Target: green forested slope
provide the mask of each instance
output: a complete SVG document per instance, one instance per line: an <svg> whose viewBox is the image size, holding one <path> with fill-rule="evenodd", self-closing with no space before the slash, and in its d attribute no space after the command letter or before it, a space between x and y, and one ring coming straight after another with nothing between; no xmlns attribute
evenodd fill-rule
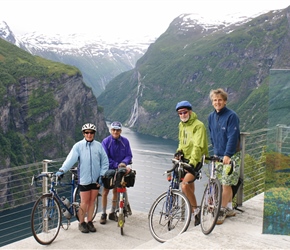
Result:
<svg viewBox="0 0 290 250"><path fill-rule="evenodd" d="M270 12L256 18L249 22L242 25L229 27L223 30L209 31L201 33L201 27L195 27L181 33L179 24L183 21L178 18L173 21L166 32L160 36L155 43L150 46L145 54L137 63L135 69L124 73L112 80L98 99L99 103L105 108L105 113L108 119L129 122L135 101L138 100L138 118L133 127L136 131L146 134L168 138L177 139L177 129L178 119L174 109L177 102L181 100L187 100L191 102L200 119L207 124L207 116L213 110L208 96L211 89L224 88L229 94L228 106L236 111L241 118L241 131L250 131L267 127L269 88L268 89L270 69L290 69L290 64L289 60L290 52L289 25L289 8L279 12Z"/></svg>

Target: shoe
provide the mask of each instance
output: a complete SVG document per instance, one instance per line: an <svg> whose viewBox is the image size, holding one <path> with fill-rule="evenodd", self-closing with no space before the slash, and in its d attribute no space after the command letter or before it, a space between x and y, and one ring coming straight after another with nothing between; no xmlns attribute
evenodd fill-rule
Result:
<svg viewBox="0 0 290 250"><path fill-rule="evenodd" d="M89 230L86 222L81 222L83 223L79 223L79 230L83 233L89 233Z"/></svg>
<svg viewBox="0 0 290 250"><path fill-rule="evenodd" d="M109 219L117 222L118 221L118 217L115 212L113 212L109 214Z"/></svg>
<svg viewBox="0 0 290 250"><path fill-rule="evenodd" d="M96 232L97 231L92 222L93 221L89 221L87 224L87 226L90 232Z"/></svg>
<svg viewBox="0 0 290 250"><path fill-rule="evenodd" d="M194 226L198 226L200 223L200 215L201 211L199 211L196 215L195 213L194 220L195 218L194 225Z"/></svg>
<svg viewBox="0 0 290 250"><path fill-rule="evenodd" d="M107 218L107 214L104 213L101 215L100 224L106 224Z"/></svg>
<svg viewBox="0 0 290 250"><path fill-rule="evenodd" d="M226 209L226 217L232 217L236 215L236 213L233 209L227 208Z"/></svg>
<svg viewBox="0 0 290 250"><path fill-rule="evenodd" d="M224 224L223 223L226 217L226 209L225 208L221 208L219 214L218 219L216 223L218 225Z"/></svg>

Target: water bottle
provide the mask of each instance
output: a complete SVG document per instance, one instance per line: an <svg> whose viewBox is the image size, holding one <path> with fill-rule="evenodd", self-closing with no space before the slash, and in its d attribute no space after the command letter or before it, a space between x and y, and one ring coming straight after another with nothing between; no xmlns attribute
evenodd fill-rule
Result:
<svg viewBox="0 0 290 250"><path fill-rule="evenodd" d="M68 219L72 218L71 217L71 214L70 213L67 209L63 208L62 211L63 215Z"/></svg>
<svg viewBox="0 0 290 250"><path fill-rule="evenodd" d="M64 197L61 197L62 202L69 208L70 206L70 202L67 198L63 196Z"/></svg>

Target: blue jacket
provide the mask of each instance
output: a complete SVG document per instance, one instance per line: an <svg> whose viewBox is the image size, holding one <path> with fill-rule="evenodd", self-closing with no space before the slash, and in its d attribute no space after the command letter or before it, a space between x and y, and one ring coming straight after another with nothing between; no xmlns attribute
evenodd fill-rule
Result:
<svg viewBox="0 0 290 250"><path fill-rule="evenodd" d="M239 119L236 113L225 106L220 112L213 111L208 118L208 123L210 135L210 139L213 147L214 155L222 157L227 156L231 157L239 150L240 140Z"/></svg>
<svg viewBox="0 0 290 250"><path fill-rule="evenodd" d="M66 159L62 165L60 169L65 172L72 168L75 163L79 160L78 173L78 179L79 184L84 185L88 185L92 183L96 183L96 181L99 181L99 176L103 176L108 169L109 163L107 155L100 142L94 140L91 142L86 141L84 137L84 139L76 143L72 148Z"/></svg>
<svg viewBox="0 0 290 250"><path fill-rule="evenodd" d="M126 164L127 165L131 163L132 163L132 154L130 146L128 139L122 136L121 135L118 139L114 139L111 135L102 140L102 144L106 152L109 159L109 169L116 169L121 162Z"/></svg>

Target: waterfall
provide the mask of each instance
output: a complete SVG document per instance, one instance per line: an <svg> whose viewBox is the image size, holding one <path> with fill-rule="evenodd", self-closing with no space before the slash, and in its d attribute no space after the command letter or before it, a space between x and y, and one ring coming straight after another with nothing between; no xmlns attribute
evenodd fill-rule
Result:
<svg viewBox="0 0 290 250"><path fill-rule="evenodd" d="M141 76L138 70L138 83L137 92L134 104L129 121L128 122L128 127L133 127L136 122L138 118L138 100L139 96L142 96L142 89Z"/></svg>

